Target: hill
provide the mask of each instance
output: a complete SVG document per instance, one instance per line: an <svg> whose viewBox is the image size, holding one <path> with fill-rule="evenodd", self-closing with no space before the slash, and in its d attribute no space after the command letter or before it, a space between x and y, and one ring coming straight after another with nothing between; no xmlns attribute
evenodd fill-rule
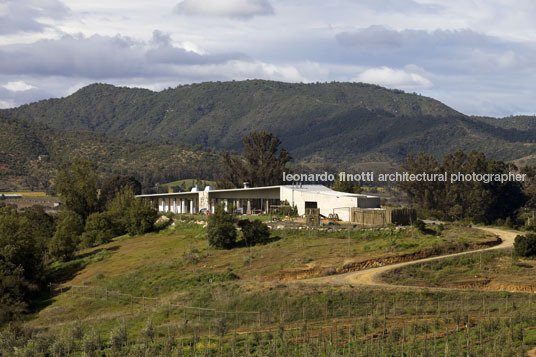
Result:
<svg viewBox="0 0 536 357"><path fill-rule="evenodd" d="M143 89L120 88L104 84L90 85L65 98L46 100L4 111L7 115L22 118L61 130L72 129L106 134L110 136L158 142L186 143L229 150L241 150L240 139L251 131L261 129L271 131L282 140L283 145L297 160L310 163L329 163L344 164L367 161L380 162L402 162L409 153L427 152L440 157L457 149L478 149L497 159L512 160L533 155L536 151L533 127L525 124L526 120L512 121L510 125L501 125L507 121L469 117L431 98L361 83L331 83L297 84L258 80L199 83L156 92Z"/></svg>
<svg viewBox="0 0 536 357"><path fill-rule="evenodd" d="M19 119L8 118L0 115L0 174L1 180L0 191L16 190L20 188L31 189L45 189L52 184L56 169L63 164L79 157L96 162L105 175L133 174L148 187L157 182L165 182L179 178L202 177L211 178L218 170L218 153L213 150L202 149L191 145L172 143L157 143L149 141L133 140L126 138L111 138L103 134L88 132L52 129L40 123L34 123Z"/></svg>
<svg viewBox="0 0 536 357"><path fill-rule="evenodd" d="M455 355L467 354L482 355L521 355L536 344L534 306L530 295L458 290L375 289L336 281L341 277L336 267L349 267L358 262L386 262L381 260L443 247L485 242L494 238L472 228L446 225L439 235L422 234L408 227L400 231L396 241L388 230L358 230L335 232L320 231L315 233L295 230L274 230L274 240L266 245L219 250L208 248L204 228L199 224L177 222L157 232L135 237L122 236L107 244L80 252L72 261L51 263L46 272L57 282L51 286L51 296L40 303L35 312L19 322L0 327L0 352L4 355L54 355L66 350L65 355L155 355L253 356L270 355L276 356L303 355L325 356L346 355L380 356L384 350L391 355L406 355L408 351L431 356L434 351L455 351ZM310 281L311 272L323 275L323 280ZM505 347L498 341L509 341Z"/></svg>

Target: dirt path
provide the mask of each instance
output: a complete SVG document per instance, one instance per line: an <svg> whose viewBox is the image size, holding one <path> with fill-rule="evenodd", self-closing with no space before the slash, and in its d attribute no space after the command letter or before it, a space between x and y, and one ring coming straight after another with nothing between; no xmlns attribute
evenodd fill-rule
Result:
<svg viewBox="0 0 536 357"><path fill-rule="evenodd" d="M493 247L452 254L427 258L413 261L400 263L379 267L353 272L325 277L302 280L299 282L308 283L321 284L325 283L339 285L347 284L374 287L391 288L423 289L422 287L398 285L386 283L381 280L381 275L391 270L415 264L453 257L476 253L491 250L503 249L512 247L518 232L510 231L494 228L474 227L490 233L498 235L502 239L502 243Z"/></svg>
<svg viewBox="0 0 536 357"><path fill-rule="evenodd" d="M530 357L536 357L536 348L533 348L533 349L527 352L527 356Z"/></svg>

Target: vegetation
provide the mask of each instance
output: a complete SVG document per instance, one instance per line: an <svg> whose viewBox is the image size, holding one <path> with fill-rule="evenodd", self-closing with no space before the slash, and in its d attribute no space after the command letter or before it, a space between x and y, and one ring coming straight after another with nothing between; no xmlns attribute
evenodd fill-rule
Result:
<svg viewBox="0 0 536 357"><path fill-rule="evenodd" d="M27 213L21 213L9 208L0 208L0 324L18 318L20 314L27 311L29 302L35 295L39 288L44 285L44 264L46 253L46 246L53 230L49 227L50 222L42 217L40 212L33 210ZM38 222L44 222L44 227L40 227Z"/></svg>
<svg viewBox="0 0 536 357"><path fill-rule="evenodd" d="M282 176L286 165L291 159L286 150L279 150L280 140L271 133L262 131L260 132L252 132L247 136L242 139L244 146L244 152L241 157L235 157L228 153L222 154L223 172L219 184L220 187L225 187L232 188L241 187L245 181L254 187L277 185L284 183Z"/></svg>
<svg viewBox="0 0 536 357"><path fill-rule="evenodd" d="M337 177L331 187L333 190L341 192L354 193L358 194L362 192L362 189L359 181L355 182L355 183L351 181L340 181Z"/></svg>
<svg viewBox="0 0 536 357"><path fill-rule="evenodd" d="M104 180L101 187L100 193L100 197L101 201L108 202L112 201L115 197L117 193L123 189L128 188L136 195L142 194L142 186L140 182L133 176L125 176L115 175L117 176L110 177Z"/></svg>
<svg viewBox="0 0 536 357"><path fill-rule="evenodd" d="M413 221L413 225L419 232L424 233L426 230L426 226L425 222L419 219L417 219L414 223Z"/></svg>
<svg viewBox="0 0 536 357"><path fill-rule="evenodd" d="M77 249L80 242L80 237L84 230L84 223L82 217L74 211L70 210L61 210L56 216L56 230L49 244L49 251L51 256L57 259L65 260L69 260L73 257L75 252Z"/></svg>
<svg viewBox="0 0 536 357"><path fill-rule="evenodd" d="M92 213L99 211L100 205L97 188L98 173L96 169L96 165L85 160L77 159L72 164L66 165L59 170L57 176L57 191L64 199L66 207L79 215L83 221Z"/></svg>
<svg viewBox="0 0 536 357"><path fill-rule="evenodd" d="M60 129L52 129L44 125L20 119L6 118L0 113L0 191L36 190L45 191L52 195L56 194L56 170L68 162L72 162L77 158L82 158L96 163L104 179L108 177L135 175L146 191L154 191L155 184L183 178L200 177L212 178L219 173L219 153L212 149L202 148L184 144L174 144L160 141L154 142L127 139L123 137L110 138L103 134L73 131L70 126Z"/></svg>
<svg viewBox="0 0 536 357"><path fill-rule="evenodd" d="M133 88L121 88L103 84L90 85L65 98L47 100L3 111L6 115L44 124L58 130L69 127L79 131L87 131L136 140L149 140L155 142L186 143L227 150L240 150L240 139L254 128L271 132L281 140L285 147L296 159L307 162L347 164L366 161L403 162L407 155L424 151L441 158L455 147L468 151L476 149L495 159L512 160L533 155L535 151L534 129L520 121L506 119L485 121L466 116L431 98L361 83L318 83L302 84L257 80L203 83L180 86L159 92ZM512 122L512 127L504 128L503 122ZM177 179L204 176L191 174ZM144 160L151 161L147 155Z"/></svg>
<svg viewBox="0 0 536 357"><path fill-rule="evenodd" d="M270 235L270 229L266 224L259 220L255 220L243 219L238 222L238 227L241 228L242 235L246 245L249 246L253 246L259 244L263 244L269 241Z"/></svg>
<svg viewBox="0 0 536 357"><path fill-rule="evenodd" d="M397 285L465 289L501 290L515 292L534 292L535 286L533 273L536 268L536 261L532 258L518 257L512 249L498 250L471 254L429 262L413 264L402 268L393 270L383 276L384 280Z"/></svg>
<svg viewBox="0 0 536 357"><path fill-rule="evenodd" d="M525 257L529 257L536 256L536 234L531 233L524 235L519 235L515 238L514 247L515 252L518 256Z"/></svg>
<svg viewBox="0 0 536 357"><path fill-rule="evenodd" d="M123 234L121 227L118 227L117 223L112 215L109 211L104 212L95 212L88 217L86 221L80 244L84 248L88 248L110 242L116 236Z"/></svg>
<svg viewBox="0 0 536 357"><path fill-rule="evenodd" d="M0 331L0 351L7 355L13 354L15 348L26 353L54 353L66 350L73 354L96 351L100 354L137 354L270 355L356 355L371 356L413 354L451 356L466 354L477 355L520 354L536 345L534 306L528 295L474 292L388 291L362 289L346 285L332 288L324 284L286 283L284 277L268 282L283 271L333 259L343 264L348 258L347 232L310 232L293 230L279 231L280 238L265 245L251 247L252 257L245 260L247 247L225 250L209 250L203 226L190 223L178 223L161 231L134 238L121 237L103 246L80 252L71 262L55 262L56 273L79 266L46 307L25 323L6 325ZM490 238L473 229L447 225L442 237L403 230L396 243L401 249L397 253L420 249L441 239L483 241ZM392 239L390 230L351 230L350 253L365 258L393 253L386 250Z"/></svg>
<svg viewBox="0 0 536 357"><path fill-rule="evenodd" d="M484 154L474 151L466 154L460 150L444 157L440 164L432 155L421 153L417 157L409 156L404 168L411 174L442 174L447 173L447 181L433 180L400 182L399 186L406 193L413 204L422 209L439 211L448 219L455 219L468 218L478 222L490 223L498 219L514 218L527 199L523 191L522 183L515 181L500 182L496 181L487 182L474 180L450 181L451 174L491 174L507 174L516 168L511 164L486 158Z"/></svg>
<svg viewBox="0 0 536 357"><path fill-rule="evenodd" d="M220 204L215 207L214 213L209 216L207 227L207 238L210 246L220 249L230 249L235 245L237 236L237 230L235 226L236 218L232 212L231 208L228 213L223 204Z"/></svg>

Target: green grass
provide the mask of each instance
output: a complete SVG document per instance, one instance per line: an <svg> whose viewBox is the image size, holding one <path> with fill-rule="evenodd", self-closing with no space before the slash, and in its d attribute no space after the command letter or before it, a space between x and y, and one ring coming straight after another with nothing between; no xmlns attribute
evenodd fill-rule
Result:
<svg viewBox="0 0 536 357"><path fill-rule="evenodd" d="M498 288L502 287L506 290L522 291L531 287L536 290L536 284L534 280L534 271L536 271L536 259L522 259L514 256L512 250L491 251L482 253L477 253L459 257L412 265L392 271L385 275L386 280L395 284L425 286L446 287L473 286L477 288L493 287Z"/></svg>
<svg viewBox="0 0 536 357"><path fill-rule="evenodd" d="M24 324L27 331L34 331L33 341L53 335L52 340L72 343L76 351L82 351L82 340L73 337L73 332L79 325L87 336L95 329L99 334L104 353L111 353L110 340L112 331L122 324L126 326L130 350L141 348L147 353L157 355L167 346L186 353L217 355L221 346L221 355L246 354L248 348L253 355L266 355L274 351L281 355L315 355L338 355L344 353L339 348L356 351L369 351L368 356L380 355L376 347L400 356L401 348L427 355L432 347L432 339L423 345L423 336L434 331L449 331L449 345L453 356L463 350L475 354L473 349L454 344L455 338L465 342L463 330L456 332L456 322L461 329L466 318L486 329L481 336L508 340L508 323L514 328L535 326L536 320L529 310L532 306L525 295L464 292L405 292L370 290L348 286L335 287L287 282L276 279L282 271L306 269L315 265L330 266L350 261L402 254L452 242L480 242L491 238L479 230L448 225L441 235L423 235L408 229L396 233L388 229L350 231L350 250L348 254L348 232L284 230L271 232L280 238L266 245L225 250L213 250L208 248L203 226L192 223L177 223L158 232L136 237L123 236L106 245L81 252L73 261L53 264L48 272L57 279L70 277L62 294L53 296L47 307L28 317ZM12 327L0 329L0 339L23 348L33 348L22 334L13 340L7 337ZM145 346L143 332L150 318L155 331L155 341ZM529 347L532 335L528 334L524 345L514 338L508 345L512 351L521 351ZM487 317L501 316L498 328L487 327ZM445 350L445 338L437 337L436 348ZM226 325L221 339L215 332L220 324ZM473 340L481 337L475 326L470 335ZM147 299L114 295L114 291ZM488 343L484 347L493 352L493 344ZM197 310L183 305L214 310ZM68 290L70 285L85 286Z"/></svg>
<svg viewBox="0 0 536 357"><path fill-rule="evenodd" d="M183 180L179 180L162 184L162 186L166 186L170 187L173 186L177 186L186 187L195 185L195 183L199 182L205 185L209 185L214 186L216 182L214 181L208 180L188 179L181 179Z"/></svg>

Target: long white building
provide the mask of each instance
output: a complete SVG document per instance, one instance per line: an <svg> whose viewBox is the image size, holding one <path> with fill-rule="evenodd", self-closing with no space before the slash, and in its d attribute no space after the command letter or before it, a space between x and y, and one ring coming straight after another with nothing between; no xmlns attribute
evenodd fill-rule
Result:
<svg viewBox="0 0 536 357"><path fill-rule="evenodd" d="M270 207L281 205L285 201L290 205L296 207L299 215L305 214L305 208L319 208L322 215L327 216L333 213L337 213L342 221L350 221L351 208L380 208L380 198L376 196L338 192L321 185L284 185L263 187L231 189L213 190L209 187L201 192L195 188L190 192L139 195L138 197L151 200L156 208L161 212L186 213L195 213L204 209L213 213L216 205L220 203L227 205L232 204L235 208L244 213L261 212L270 212Z"/></svg>

